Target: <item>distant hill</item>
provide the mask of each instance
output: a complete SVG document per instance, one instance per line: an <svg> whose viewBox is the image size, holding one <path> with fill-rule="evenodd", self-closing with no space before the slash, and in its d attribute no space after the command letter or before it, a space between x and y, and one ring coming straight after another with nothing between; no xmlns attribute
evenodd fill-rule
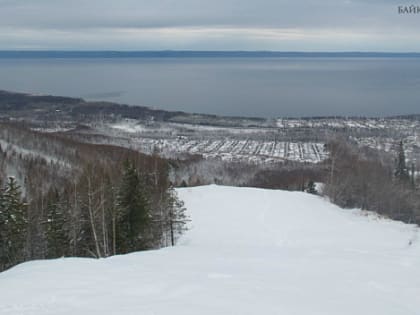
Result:
<svg viewBox="0 0 420 315"><path fill-rule="evenodd" d="M163 121L183 123L205 124L228 126L267 126L269 122L266 118L232 117L202 114L187 113L179 111L170 111L147 108L149 107L128 105L109 102L93 101L86 101L80 98L76 98L46 95L37 95L4 91L0 91L0 118L9 119L48 121L52 120L57 121L73 121L77 122L90 121L99 117L110 119L117 118L125 118L143 120Z"/></svg>

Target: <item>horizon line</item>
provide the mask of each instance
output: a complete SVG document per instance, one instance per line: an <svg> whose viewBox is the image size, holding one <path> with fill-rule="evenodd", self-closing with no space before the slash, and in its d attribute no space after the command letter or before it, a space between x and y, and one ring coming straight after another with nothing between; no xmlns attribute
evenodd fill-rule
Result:
<svg viewBox="0 0 420 315"><path fill-rule="evenodd" d="M122 50L116 49L57 49L0 49L0 52L115 52L122 53L145 52L207 52L216 53L221 52L228 53L233 52L256 53L325 53L356 53L365 54L369 53L388 54L420 54L420 51L381 51L371 50L367 51L357 50L288 50L252 49L254 50L248 49L214 49L216 50L208 49L120 49Z"/></svg>
<svg viewBox="0 0 420 315"><path fill-rule="evenodd" d="M287 51L265 50L0 50L0 58L6 59L9 58L81 58L117 58L166 57L407 57L420 57L420 52L395 52L373 51Z"/></svg>

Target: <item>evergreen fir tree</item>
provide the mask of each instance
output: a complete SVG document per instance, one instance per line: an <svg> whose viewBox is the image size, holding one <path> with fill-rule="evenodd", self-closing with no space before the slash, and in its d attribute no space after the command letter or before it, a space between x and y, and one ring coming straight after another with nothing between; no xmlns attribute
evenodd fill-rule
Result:
<svg viewBox="0 0 420 315"><path fill-rule="evenodd" d="M67 252L69 245L69 241L65 231L65 226L66 220L65 215L63 209L60 204L60 200L58 191L55 188L48 193L47 198L46 217L45 226L47 245L47 258L55 258L65 256Z"/></svg>
<svg viewBox="0 0 420 315"><path fill-rule="evenodd" d="M1 228L1 234L0 238L1 244L1 258L2 270L22 261L25 256L24 250L26 241L27 231L27 206L22 200L20 188L14 177L10 177L5 187L2 191L0 200L1 218L0 224Z"/></svg>
<svg viewBox="0 0 420 315"><path fill-rule="evenodd" d="M406 164L405 154L404 150L403 141L400 141L398 148L398 153L396 166L395 173L395 177L401 181L406 181L409 179L408 170Z"/></svg>
<svg viewBox="0 0 420 315"><path fill-rule="evenodd" d="M117 253L126 253L131 251L143 249L147 247L146 235L146 231L148 227L149 219L148 201L145 187L133 163L126 161L124 167L123 177L121 183L117 198L118 215L117 222Z"/></svg>
<svg viewBox="0 0 420 315"><path fill-rule="evenodd" d="M8 258L8 245L7 241L8 237L8 228L7 215L4 200L4 190L0 182L0 271L1 271L7 267L9 259Z"/></svg>
<svg viewBox="0 0 420 315"><path fill-rule="evenodd" d="M186 223L189 221L186 213L186 209L184 206L184 202L178 198L178 196L173 186L170 186L167 193L168 195L168 226L170 235L171 245L174 246L178 237L186 230Z"/></svg>
<svg viewBox="0 0 420 315"><path fill-rule="evenodd" d="M311 194L318 194L318 191L317 193L315 182L312 180L310 180L307 186L306 191L307 192Z"/></svg>

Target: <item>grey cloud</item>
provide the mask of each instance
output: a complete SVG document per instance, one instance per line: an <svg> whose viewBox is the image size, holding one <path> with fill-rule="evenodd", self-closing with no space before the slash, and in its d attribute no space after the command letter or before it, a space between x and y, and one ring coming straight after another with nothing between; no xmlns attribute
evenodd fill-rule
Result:
<svg viewBox="0 0 420 315"><path fill-rule="evenodd" d="M150 29L166 28L171 29L193 28L202 29L228 28L245 29L270 29L333 30L342 29L360 34L367 33L392 33L399 32L403 35L417 33L420 26L420 16L401 16L397 14L397 7L400 3L394 0L310 0L306 1L286 0L214 0L210 1L190 0L79 0L66 1L58 0L0 0L0 32L7 33L9 45L0 40L0 49L18 45L26 46L26 41L48 48L67 43L69 47L89 47L85 34L97 34L103 43L97 44L97 39L91 40L97 45L112 49L117 37L109 36L107 45L106 29L110 32L137 30L146 32ZM225 47L236 42L238 47L252 47L256 45L279 47L278 42L264 38L244 38L227 34L214 36L214 32L203 33L203 38L191 38L178 32L173 39L167 38L144 41L154 42L156 47L187 47L191 49L202 49L211 43L215 47ZM301 40L317 47L322 41L315 42L304 38ZM55 32L62 32L63 40ZM30 37L31 31L37 34ZM44 36L39 35L42 30Z"/></svg>
<svg viewBox="0 0 420 315"><path fill-rule="evenodd" d="M310 26L314 27L331 26L353 26L357 27L359 23L366 25L370 20L380 21L386 24L389 17L395 16L396 9L395 5L389 2L371 1L359 1L355 2L342 0L330 1L282 1L268 0L262 1L252 0L216 0L208 1L186 0L126 1L95 0L87 1L75 0L71 1L30 0L26 1L6 1L0 2L0 25L5 26L64 29L68 28L133 27L207 26L223 25L263 27L301 27Z"/></svg>

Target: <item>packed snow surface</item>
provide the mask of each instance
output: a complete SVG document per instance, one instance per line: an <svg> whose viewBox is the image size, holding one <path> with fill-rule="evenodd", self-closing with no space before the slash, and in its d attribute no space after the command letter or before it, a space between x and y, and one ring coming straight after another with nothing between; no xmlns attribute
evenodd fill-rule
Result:
<svg viewBox="0 0 420 315"><path fill-rule="evenodd" d="M213 186L179 189L180 197L184 200L192 219L191 228L176 247L113 257L101 260L74 258L24 263L0 275L0 314L31 314L35 315L84 314L156 314L186 315L209 314L284 314L291 315L314 314L383 315L420 314L420 250L418 232L415 226L392 221L356 210L343 210L316 196L295 192Z"/></svg>

